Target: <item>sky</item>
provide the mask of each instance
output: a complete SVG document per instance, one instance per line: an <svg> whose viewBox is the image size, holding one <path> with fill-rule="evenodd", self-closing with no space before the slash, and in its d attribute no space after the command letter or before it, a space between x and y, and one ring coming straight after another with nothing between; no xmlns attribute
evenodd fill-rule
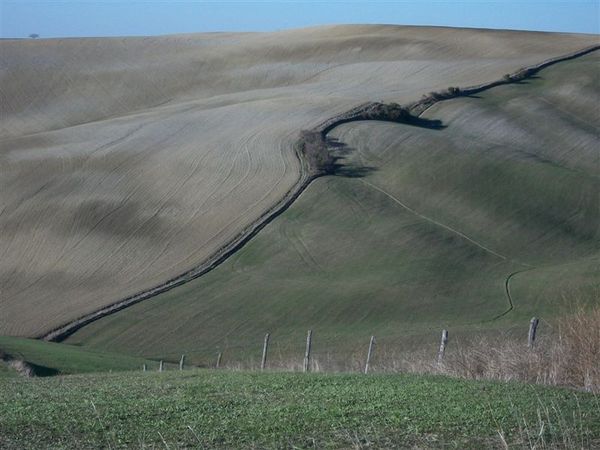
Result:
<svg viewBox="0 0 600 450"><path fill-rule="evenodd" d="M406 1L402 0L298 1L285 0L275 1L213 1L191 0L184 1L130 0L61 0L0 0L0 37L26 37L34 33L42 38L92 36L132 36L217 31L268 31L328 24L353 23L376 23L410 25L429 25L589 33L600 33L600 0L581 1L531 0L467 0L461 1L439 0Z"/></svg>

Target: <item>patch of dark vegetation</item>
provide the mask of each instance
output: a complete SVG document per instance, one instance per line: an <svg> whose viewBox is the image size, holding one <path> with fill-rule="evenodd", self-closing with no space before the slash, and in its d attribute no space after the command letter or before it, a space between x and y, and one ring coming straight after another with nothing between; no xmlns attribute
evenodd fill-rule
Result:
<svg viewBox="0 0 600 450"><path fill-rule="evenodd" d="M521 68L515 72L511 74L505 74L503 77L503 81L508 83L521 81L534 75L538 71L533 68Z"/></svg>
<svg viewBox="0 0 600 450"><path fill-rule="evenodd" d="M352 150L344 144L336 139L330 138L326 138L319 131L303 130L297 145L302 155L307 162L309 167L310 175L314 177L328 175L332 175L353 178L360 178L377 169L369 166L358 166L343 163L345 155Z"/></svg>
<svg viewBox="0 0 600 450"><path fill-rule="evenodd" d="M411 114L410 109L402 106L396 103L372 103L365 107L363 112L358 116L356 120L374 120L394 122L431 129L443 129L445 127L440 120L433 120L419 117ZM451 95L448 93L431 93L439 96L446 95ZM459 91L459 88L448 88L453 90Z"/></svg>
<svg viewBox="0 0 600 450"><path fill-rule="evenodd" d="M357 119L358 120L377 120L397 122L405 123L410 121L412 117L408 109L396 103L383 103L375 102L367 105Z"/></svg>
<svg viewBox="0 0 600 450"><path fill-rule="evenodd" d="M428 94L422 95L422 102L439 101L459 96L463 93L459 87L450 87L443 91L433 91Z"/></svg>
<svg viewBox="0 0 600 450"><path fill-rule="evenodd" d="M600 49L599 44L585 49L562 56L550 59L533 66L521 68L514 72L506 74L500 79L479 85L461 88L457 87L450 87L442 91L435 91L422 96L420 100L408 105L406 108L412 115L412 117L419 116L427 109L434 104L441 101L463 96L466 97L474 98L476 94L494 87L509 84L520 84L525 82L530 79L536 78L536 74L543 69L559 62L566 61Z"/></svg>
<svg viewBox="0 0 600 450"><path fill-rule="evenodd" d="M364 112L358 116L356 120L374 120L394 122L431 129L443 129L445 127L440 120L432 120L413 115L408 107L404 107L396 103L373 103L364 108ZM451 96L450 91L442 93L433 93L429 95L437 95L439 100L444 96ZM458 92L460 88L448 88L455 90L452 92ZM438 100L431 100L434 102Z"/></svg>
<svg viewBox="0 0 600 450"><path fill-rule="evenodd" d="M335 171L335 159L329 151L326 139L321 132L309 130L302 130L300 133L300 138L297 145L300 153L304 158L308 165L309 171L311 175L316 176L331 174Z"/></svg>
<svg viewBox="0 0 600 450"><path fill-rule="evenodd" d="M420 108L425 104L429 105L434 103L440 99L452 97L447 93L431 93L430 96L426 96L419 102L415 105L405 107L396 103L369 102L330 119L315 128L313 132L320 132L322 136L326 136L333 129L342 124L355 121L372 120L392 122L434 129L440 129L444 128L440 120L421 119L418 115L413 114L412 110L417 104ZM455 92L459 92L460 88L448 88ZM436 98L432 97L435 94Z"/></svg>
<svg viewBox="0 0 600 450"><path fill-rule="evenodd" d="M458 87L450 87L442 91L433 91L423 95L420 102L426 103L439 101L461 96L464 92Z"/></svg>

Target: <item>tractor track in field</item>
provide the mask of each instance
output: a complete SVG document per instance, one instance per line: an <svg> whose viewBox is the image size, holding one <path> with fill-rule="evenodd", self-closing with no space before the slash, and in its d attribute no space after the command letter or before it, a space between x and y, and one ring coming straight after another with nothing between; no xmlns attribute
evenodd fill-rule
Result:
<svg viewBox="0 0 600 450"><path fill-rule="evenodd" d="M170 279L159 285L119 300L94 312L81 316L37 337L49 341L60 342L81 328L97 320L186 283L205 274L218 266L240 249L261 230L291 206L313 180L322 175L311 171L298 145L294 145L294 151L299 160L300 174L298 181L279 202L266 211L254 222L247 227L229 242L216 251L213 255L198 265L183 273ZM405 106L412 116L418 118L433 105L441 101L462 97L467 97L498 86L516 83L533 76L543 69L557 63L574 59L600 49L600 45L595 45L584 49L549 59L534 65L523 68L498 80L463 88L453 93L445 92L435 96L429 96ZM367 102L329 119L314 127L311 131L319 133L324 137L332 130L342 124L354 121L365 120L385 121L384 118L370 119L364 115L376 102ZM513 272L506 278L505 287L510 308L496 318L507 315L514 307L509 287L510 278L520 272ZM490 250L459 232L449 229L483 249L503 259L506 257Z"/></svg>
<svg viewBox="0 0 600 450"><path fill-rule="evenodd" d="M463 233L451 227L422 214L402 202L397 198L383 189L362 179L359 179L362 183L383 194L400 206L411 213L424 220L430 223L440 227L462 238L478 247L488 253L502 260L508 260L511 258L494 251L475 240L469 237Z"/></svg>

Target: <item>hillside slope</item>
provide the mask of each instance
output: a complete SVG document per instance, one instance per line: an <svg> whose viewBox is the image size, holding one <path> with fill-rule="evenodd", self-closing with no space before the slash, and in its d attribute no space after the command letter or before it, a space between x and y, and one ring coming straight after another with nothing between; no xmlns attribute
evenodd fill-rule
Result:
<svg viewBox="0 0 600 450"><path fill-rule="evenodd" d="M442 121L445 128L439 129L370 121L344 124L331 132L333 149L343 166L337 175L316 179L291 207L223 265L198 280L88 325L65 341L154 357L176 358L184 351L196 364L213 364L215 352L224 351L231 359L259 358L262 334L271 332L275 358L302 355L303 336L307 329L315 330L315 357L322 361L345 357L356 348L364 348L371 333L378 336L378 345L407 346L412 342L426 343L433 353L441 328L472 337L486 329L503 329L518 325L522 336L532 314L550 320L578 298L587 299L597 293L600 281L600 165L598 146L600 90L597 73L599 55L595 53L545 69L529 81L490 89L476 97L460 98L435 104L422 117ZM546 321L541 332L549 333Z"/></svg>
<svg viewBox="0 0 600 450"><path fill-rule="evenodd" d="M392 99L403 102L416 99L423 93L450 85L473 84L492 79L521 66L587 46L595 42L594 36L416 27L374 26L338 26L270 33L221 33L144 38L75 39L0 42L0 286L0 334L34 336L130 295L155 286L203 261L273 206L299 179L299 165L291 148L298 131L364 101Z"/></svg>
<svg viewBox="0 0 600 450"><path fill-rule="evenodd" d="M143 363L147 365L148 370L156 370L158 362L150 361L140 358L109 352L97 351L36 340L23 338L0 336L0 370L7 369L7 365L15 360L20 361L25 361L31 368L35 376L49 376L79 373L88 373L133 370L141 370ZM16 376L16 371L12 370L8 372Z"/></svg>

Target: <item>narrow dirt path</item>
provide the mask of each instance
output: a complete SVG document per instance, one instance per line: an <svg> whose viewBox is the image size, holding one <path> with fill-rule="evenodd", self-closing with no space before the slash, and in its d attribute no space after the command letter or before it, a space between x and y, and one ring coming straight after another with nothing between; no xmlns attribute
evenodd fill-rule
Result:
<svg viewBox="0 0 600 450"><path fill-rule="evenodd" d="M245 229L207 260L187 271L155 287L120 300L110 305L76 319L38 337L45 340L59 342L86 325L106 316L193 280L215 268L243 246L262 229L291 206L312 181L320 175L311 174L307 163L296 147L295 151L300 163L300 175L297 183L278 203L261 215L259 219ZM548 66L579 57L600 49L600 44L561 56L549 59L535 65L520 69L499 80L460 89L453 93L444 92L437 96L429 96L404 107L415 117L419 117L429 108L437 102L475 94L497 86L518 82L534 75ZM375 103L369 102L360 105L346 112L333 117L316 126L312 131L321 133L325 137L329 131L344 123L361 120L386 120L381 118L369 119L366 113ZM458 231L417 213L389 194L366 181L365 183L380 191L405 208L429 221L445 228L505 261L507 257L488 248ZM506 289L510 306L503 316L514 308L508 285L511 274L506 282Z"/></svg>
<svg viewBox="0 0 600 450"><path fill-rule="evenodd" d="M469 237L463 233L451 227L422 214L410 207L388 192L381 188L363 179L359 179L362 183L380 192L405 209L415 215L435 225L443 228L457 235L471 243L490 254L504 260L509 260L508 257L492 250L479 242Z"/></svg>

